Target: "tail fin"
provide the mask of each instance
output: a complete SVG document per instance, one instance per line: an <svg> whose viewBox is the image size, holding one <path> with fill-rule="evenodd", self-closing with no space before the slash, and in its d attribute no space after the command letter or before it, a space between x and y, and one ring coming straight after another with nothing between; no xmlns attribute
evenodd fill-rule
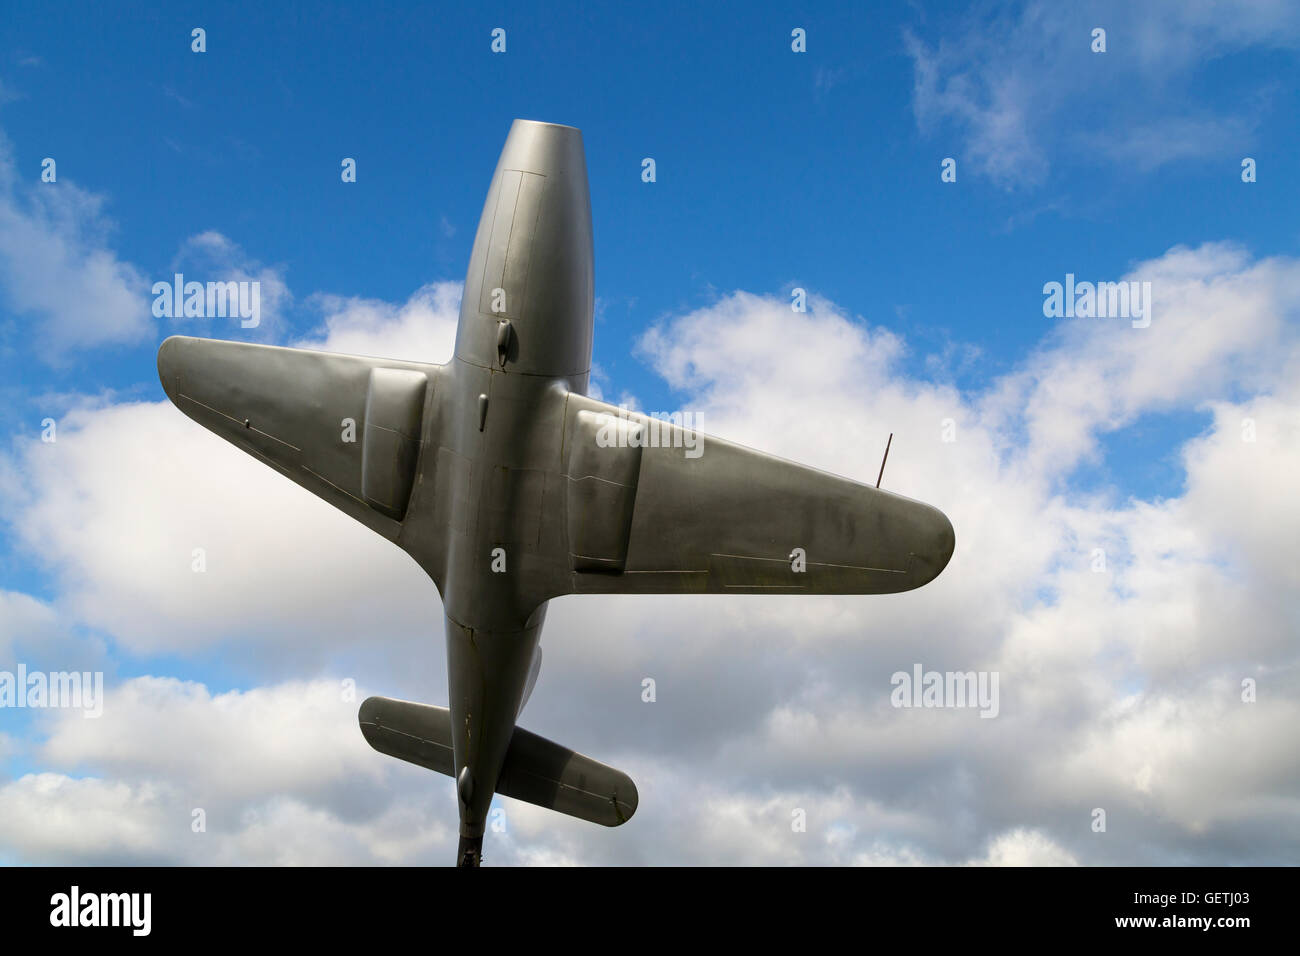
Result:
<svg viewBox="0 0 1300 956"><path fill-rule="evenodd" d="M639 800L635 785L628 775L516 726L495 791L500 794L606 826L616 826L628 821L635 811ZM455 776L450 713L446 708L373 696L362 703L357 717L364 737L375 750L449 776Z"/></svg>

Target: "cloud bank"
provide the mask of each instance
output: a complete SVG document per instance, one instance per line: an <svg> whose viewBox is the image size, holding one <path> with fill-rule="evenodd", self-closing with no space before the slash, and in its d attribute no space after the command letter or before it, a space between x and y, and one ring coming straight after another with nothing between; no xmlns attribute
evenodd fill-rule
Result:
<svg viewBox="0 0 1300 956"><path fill-rule="evenodd" d="M863 481L874 475L887 433L895 434L885 486L943 507L957 529L957 552L943 576L920 592L879 597L568 597L553 602L544 639L546 662L522 725L631 772L642 794L637 816L612 832L501 798L503 831L488 832L488 861L527 863L1261 863L1294 861L1300 849L1300 763L1293 745L1300 700L1295 642L1299 508L1289 482L1300 464L1300 260L1254 258L1234 244L1206 244L1139 263L1128 278L1152 281L1156 305L1149 329L1103 318L1053 321L1033 355L977 393L903 372L909 342L816 296L802 315L787 300L738 291L657 324L641 338L640 356L716 434ZM402 552L196 426L165 402L84 403L65 416L57 445L16 444L3 509L20 544L46 564L60 591L48 605L11 593L3 598L37 629L57 620L110 643L127 661L98 721L58 712L37 715L36 733L6 744L30 768L0 782L0 854L17 861L443 863L452 855L456 820L450 782L369 751L355 726L355 705L368 692L444 701L440 608L432 585ZM321 330L300 345L437 362L451 354L459 286L426 286L402 304L320 297ZM1105 437L1169 410L1201 410L1209 424L1179 443L1183 493L1149 500L1078 488L1073 476L1104 458ZM919 663L928 669L1000 673L1000 715L890 707L891 675ZM208 660L220 653L230 685L218 688L149 671L154 661ZM192 572L193 548L205 548L207 572ZM656 680L656 702L641 701L643 678ZM205 810L206 831L191 832L194 809Z"/></svg>

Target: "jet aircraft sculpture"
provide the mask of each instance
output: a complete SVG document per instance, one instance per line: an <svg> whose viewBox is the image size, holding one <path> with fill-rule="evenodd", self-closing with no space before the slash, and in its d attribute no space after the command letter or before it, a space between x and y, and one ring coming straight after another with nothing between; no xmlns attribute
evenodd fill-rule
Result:
<svg viewBox="0 0 1300 956"><path fill-rule="evenodd" d="M491 799L496 792L610 827L625 823L637 808L638 794L629 776L515 726L541 667L539 640L548 600L562 595L627 593L878 594L916 589L937 577L954 551L954 532L946 516L931 506L715 438L702 439L675 424L632 414L587 397L593 334L593 245L582 133L571 127L517 119L511 128L490 185L471 253L452 360L440 365L175 336L161 343L157 364L164 391L183 413L406 550L435 582L444 606L449 690L448 708L372 696L359 709L361 731L376 750L453 777L460 811L458 865L479 865ZM359 440L347 440L349 418Z"/></svg>

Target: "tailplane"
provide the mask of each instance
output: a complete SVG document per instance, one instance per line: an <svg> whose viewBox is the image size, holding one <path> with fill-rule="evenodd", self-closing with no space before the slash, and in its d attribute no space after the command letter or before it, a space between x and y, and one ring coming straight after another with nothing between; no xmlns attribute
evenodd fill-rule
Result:
<svg viewBox="0 0 1300 956"><path fill-rule="evenodd" d="M628 821L637 808L638 796L634 782L626 774L516 726L496 787L497 793L606 826L616 826ZM374 750L449 776L455 776L450 713L447 708L381 697L371 697L364 701L357 716L363 735Z"/></svg>

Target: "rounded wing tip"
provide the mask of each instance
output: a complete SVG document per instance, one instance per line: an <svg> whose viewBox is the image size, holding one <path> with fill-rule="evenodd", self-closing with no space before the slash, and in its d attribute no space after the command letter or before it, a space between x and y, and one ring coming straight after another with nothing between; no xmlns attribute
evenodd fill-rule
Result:
<svg viewBox="0 0 1300 956"><path fill-rule="evenodd" d="M943 558L937 563L936 576L947 567L955 551L955 529L947 515L935 509L942 523L938 536L939 541L938 550Z"/></svg>
<svg viewBox="0 0 1300 956"><path fill-rule="evenodd" d="M165 339L159 346L157 357L157 369L160 383L168 397L174 400L174 383L178 368L179 351L186 336L172 335Z"/></svg>
<svg viewBox="0 0 1300 956"><path fill-rule="evenodd" d="M616 791L613 798L616 820L609 826L616 827L627 823L634 815L639 805L639 795L634 781L627 775L623 774L624 781Z"/></svg>
<svg viewBox="0 0 1300 956"><path fill-rule="evenodd" d="M955 530L949 518L939 509L926 505L925 531L921 540L921 547L913 552L913 588L921 587L937 578L948 567L955 550Z"/></svg>

